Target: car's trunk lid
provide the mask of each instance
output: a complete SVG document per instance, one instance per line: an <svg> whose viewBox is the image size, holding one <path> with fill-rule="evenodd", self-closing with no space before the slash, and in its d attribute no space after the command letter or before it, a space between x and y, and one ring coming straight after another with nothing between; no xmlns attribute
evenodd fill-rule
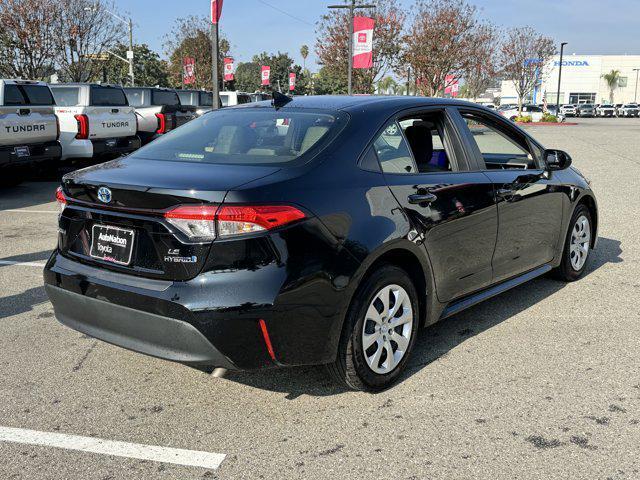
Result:
<svg viewBox="0 0 640 480"><path fill-rule="evenodd" d="M166 221L163 214L175 206L187 204L221 203L228 191L239 186L277 172L280 168L261 166L255 167L146 160L135 158L124 158L69 174L63 179L63 189L69 203L60 220L61 237L60 246L62 253L85 263L98 264L107 268L152 278L162 278L174 280L189 280L200 272L206 260L211 244L190 242ZM95 237L102 235L131 237L131 249L118 258L99 252ZM109 195L105 195L104 188L109 189Z"/></svg>

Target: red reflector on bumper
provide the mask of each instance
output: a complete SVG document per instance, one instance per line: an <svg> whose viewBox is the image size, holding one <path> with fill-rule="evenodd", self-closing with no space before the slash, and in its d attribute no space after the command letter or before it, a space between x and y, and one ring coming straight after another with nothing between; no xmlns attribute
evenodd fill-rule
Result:
<svg viewBox="0 0 640 480"><path fill-rule="evenodd" d="M270 357L274 361L276 361L275 354L271 342L267 328L266 323L263 319L259 319L259 324L265 344Z"/></svg>

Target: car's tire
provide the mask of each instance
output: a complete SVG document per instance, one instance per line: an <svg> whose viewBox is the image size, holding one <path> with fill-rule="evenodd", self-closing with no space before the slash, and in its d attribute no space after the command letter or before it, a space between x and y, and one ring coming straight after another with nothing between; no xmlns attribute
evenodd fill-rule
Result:
<svg viewBox="0 0 640 480"><path fill-rule="evenodd" d="M593 227L592 218L589 210L584 204L580 204L575 210L571 218L568 231L566 237L560 266L554 270L554 276L561 280L569 282L579 279L584 273L588 264L591 250L593 231Z"/></svg>
<svg viewBox="0 0 640 480"><path fill-rule="evenodd" d="M380 391L392 385L402 373L410 355L416 339L420 315L416 288L405 271L393 265L383 265L364 279L352 301L346 316L335 362L327 366L329 372L338 382L350 389L370 391ZM382 299L388 297L386 309ZM365 349L365 342L372 341ZM393 354L388 354L390 347Z"/></svg>

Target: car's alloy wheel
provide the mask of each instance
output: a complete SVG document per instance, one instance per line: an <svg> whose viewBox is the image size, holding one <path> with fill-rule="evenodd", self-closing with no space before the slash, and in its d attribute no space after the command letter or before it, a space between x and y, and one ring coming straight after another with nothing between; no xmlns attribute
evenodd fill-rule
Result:
<svg viewBox="0 0 640 480"><path fill-rule="evenodd" d="M555 276L560 279L566 281L574 281L581 277L586 269L592 243L593 230L592 223L593 221L589 209L583 204L579 204L575 210L571 218L566 238L561 261L559 266L555 271Z"/></svg>
<svg viewBox="0 0 640 480"><path fill-rule="evenodd" d="M349 388L359 390L379 391L392 385L401 374L410 356L416 337L419 315L418 293L409 275L402 269L393 265L382 265L365 277L355 294L346 316L335 363L328 365L329 372L341 383Z"/></svg>
<svg viewBox="0 0 640 480"><path fill-rule="evenodd" d="M393 284L385 287L377 293L368 308L362 327L362 343L364 354L367 364L372 371L378 374L387 374L394 370L404 356L408 348L413 330L414 315L409 296L402 286Z"/></svg>
<svg viewBox="0 0 640 480"><path fill-rule="evenodd" d="M589 219L584 215L580 215L574 224L571 234L570 247L570 257L571 265L575 271L580 271L586 263L589 252L589 248L591 243L591 229Z"/></svg>

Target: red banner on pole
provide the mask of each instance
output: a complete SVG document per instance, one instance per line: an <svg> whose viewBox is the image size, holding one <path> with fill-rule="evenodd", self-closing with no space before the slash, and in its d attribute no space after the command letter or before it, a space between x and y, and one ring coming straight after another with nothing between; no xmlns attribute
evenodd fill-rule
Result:
<svg viewBox="0 0 640 480"><path fill-rule="evenodd" d="M233 81L234 79L234 59L230 57L225 57L224 60L224 81Z"/></svg>
<svg viewBox="0 0 640 480"><path fill-rule="evenodd" d="M374 19L366 17L354 17L354 23L353 46L353 68L371 68L373 64L372 60L373 42Z"/></svg>
<svg viewBox="0 0 640 480"><path fill-rule="evenodd" d="M270 85L270 66L262 66L261 69L261 75L262 83L260 83L264 86Z"/></svg>
<svg viewBox="0 0 640 480"><path fill-rule="evenodd" d="M454 98L458 96L459 88L459 80L452 75L449 74L445 76L445 85L444 94L449 95Z"/></svg>
<svg viewBox="0 0 640 480"><path fill-rule="evenodd" d="M216 24L219 22L221 15L222 10L223 0L211 0L211 22L212 24Z"/></svg>
<svg viewBox="0 0 640 480"><path fill-rule="evenodd" d="M191 57L184 57L183 60L183 84L187 85L194 84L196 80L195 75L195 59Z"/></svg>
<svg viewBox="0 0 640 480"><path fill-rule="evenodd" d="M296 78L296 74L293 72L292 71L289 75L289 90L291 91L295 90Z"/></svg>

